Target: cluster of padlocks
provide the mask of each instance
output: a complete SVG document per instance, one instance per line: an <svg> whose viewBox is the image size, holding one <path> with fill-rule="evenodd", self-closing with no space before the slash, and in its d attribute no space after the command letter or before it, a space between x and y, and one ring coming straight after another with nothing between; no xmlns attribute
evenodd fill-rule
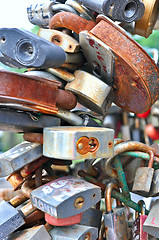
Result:
<svg viewBox="0 0 159 240"><path fill-rule="evenodd" d="M132 38L128 32L146 37L150 35L157 21L159 6L159 0L58 0L47 0L42 3L35 3L27 7L28 20L33 24L39 26L38 34L14 28L0 28L0 61L9 67L27 69L22 73L17 73L12 71L0 70L0 130L22 133L24 141L16 146L0 155L0 177L7 177L8 182L12 185L17 194L8 201L0 201L0 240L13 240L18 239L41 240L122 240L155 239L159 238L159 198L147 210L143 198L159 196L159 147L157 143L149 144L141 142L139 136L139 118L143 119L143 129L146 128L144 117L148 117L150 111L155 122L154 127L158 128L158 119L159 111L154 111L158 107L159 89L159 70L156 63L140 45ZM117 126L116 117L111 117L121 108L123 112L123 139L116 138L114 133ZM127 135L129 126L128 121L128 112L134 113L137 118L133 137ZM132 193L136 193L140 200L139 202L132 201ZM132 216L131 208L136 211L136 215ZM157 140L156 136L152 140Z"/></svg>

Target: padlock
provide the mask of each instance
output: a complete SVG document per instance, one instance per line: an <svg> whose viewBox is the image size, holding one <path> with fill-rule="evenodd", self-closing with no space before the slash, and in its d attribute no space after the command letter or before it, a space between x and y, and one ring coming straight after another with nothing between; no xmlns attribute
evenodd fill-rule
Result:
<svg viewBox="0 0 159 240"><path fill-rule="evenodd" d="M7 180L13 187L13 188L17 190L23 181L24 180L20 173L20 169L19 171L12 173L7 179Z"/></svg>
<svg viewBox="0 0 159 240"><path fill-rule="evenodd" d="M151 124L147 124L146 127L145 132L146 130L146 133L150 139L151 138L154 142L155 141L159 139L159 129L155 127ZM156 119L158 123L158 116ZM151 117L154 118L154 116ZM156 123L155 124L156 126Z"/></svg>
<svg viewBox="0 0 159 240"><path fill-rule="evenodd" d="M143 225L143 231L144 231L153 236L157 238L159 238L159 199L157 199L154 203Z"/></svg>
<svg viewBox="0 0 159 240"><path fill-rule="evenodd" d="M24 111L19 112L13 109L12 109L1 107L0 110L0 129L1 131L20 132L42 132L44 127L59 126L61 125L61 119L53 116L50 116L45 114L39 115L35 113L27 112L22 112Z"/></svg>
<svg viewBox="0 0 159 240"><path fill-rule="evenodd" d="M37 35L63 48L65 52L71 53L75 53L80 51L80 46L77 40L76 40L72 37L67 34L60 31L49 29L44 29L40 28L38 33Z"/></svg>
<svg viewBox="0 0 159 240"><path fill-rule="evenodd" d="M9 150L5 152L0 155L0 177L3 177L8 175L18 170L29 163L43 156L42 146L43 145L34 143L26 142L26 141L17 145Z"/></svg>
<svg viewBox="0 0 159 240"><path fill-rule="evenodd" d="M145 5L145 11L143 17L139 20L135 22L135 25L133 34L137 34L142 36L148 38L150 34L151 34L155 24L157 20L158 14L159 5L159 1L157 0L150 0L152 1L147 0L143 0L143 4Z"/></svg>
<svg viewBox="0 0 159 240"><path fill-rule="evenodd" d="M51 18L49 25L50 29L58 29L64 27L72 30L78 34L82 31L87 30L92 35L96 37L107 45L115 56L113 81L114 97L113 102L122 108L128 111L136 113L142 113L147 111L158 98L159 76L159 72L158 68L154 62L148 54L143 49L118 26L113 22L102 15L102 16L99 15L96 19L97 24L93 23L95 22L88 21L76 15L69 13L62 12L57 14Z"/></svg>
<svg viewBox="0 0 159 240"><path fill-rule="evenodd" d="M152 180L152 184L150 192L150 196L153 197L159 196L159 169L158 169L154 171L154 175Z"/></svg>
<svg viewBox="0 0 159 240"><path fill-rule="evenodd" d="M0 202L0 213L1 217L0 226L0 239L2 240L11 233L18 229L21 226L25 224L25 217L27 216L34 211L35 211L35 209L30 202L25 205L19 210L18 210L11 205L10 203L4 201L4 200Z"/></svg>
<svg viewBox="0 0 159 240"><path fill-rule="evenodd" d="M131 22L135 21L139 19L143 16L145 8L143 3L139 0L127 0L123 1L117 0L119 1L113 0L98 0L95 4L93 0L79 0L77 1L81 3L85 6L92 10L105 15L116 21L125 22Z"/></svg>
<svg viewBox="0 0 159 240"><path fill-rule="evenodd" d="M137 203L141 206L142 210L141 216L140 214L139 217L136 213L135 218L136 218L135 220L132 227L132 238L130 239L134 240L138 239L139 240L148 240L148 235L147 233L143 231L143 225L147 217L147 215L145 215L145 204L143 200L141 200Z"/></svg>
<svg viewBox="0 0 159 240"><path fill-rule="evenodd" d="M35 207L56 218L65 218L73 216L81 213L100 201L101 197L101 192L100 188L81 179L71 176L59 178L40 187L34 190L30 194L30 198L32 203Z"/></svg>
<svg viewBox="0 0 159 240"><path fill-rule="evenodd" d="M45 113L53 113L51 114L57 113L57 109L55 105L57 104L57 107L61 107L69 110L75 107L77 103L76 97L70 92L62 90L57 87L61 87L61 83L55 80L50 81L46 79L35 76L27 76L24 74L17 73L1 70L0 73L0 81L3 86L0 90L0 101L2 102L9 103L20 104L25 107L25 106L31 108L31 111L37 111ZM29 89L32 88L32 91ZM31 93L34 92L34 94ZM16 87L16 92L15 90Z"/></svg>
<svg viewBox="0 0 159 240"><path fill-rule="evenodd" d="M82 218L79 224L82 225L94 227L98 228L98 230L100 229L102 217L103 212L101 210L94 208L90 207L92 208L90 208L87 210L83 212L82 217Z"/></svg>
<svg viewBox="0 0 159 240"><path fill-rule="evenodd" d="M48 0L43 2L35 1L37 2L28 6L27 7L27 13L28 19L32 24L37 25L40 27L47 28L49 24L49 21L52 15L51 6L56 3L55 2L54 0Z"/></svg>
<svg viewBox="0 0 159 240"><path fill-rule="evenodd" d="M40 226L35 226L31 228L26 229L19 231L15 232L11 234L7 237L6 236L5 240L17 240L19 239L24 240L28 239L26 240L37 240L41 239L50 240L52 239L45 227L44 225L38 225Z"/></svg>
<svg viewBox="0 0 159 240"><path fill-rule="evenodd" d="M134 192L142 196L149 196L153 177L154 173L153 164L154 159L154 155L153 151L148 151L148 152L150 155L150 159L148 165L148 167L142 167L138 168L135 175L134 182L132 190L132 192Z"/></svg>
<svg viewBox="0 0 159 240"><path fill-rule="evenodd" d="M77 97L77 101L86 107L97 113L104 115L111 104L111 96L110 92L112 88L93 75L81 70L78 70L74 72L75 78L72 82L68 83L65 87L66 90L70 91L76 95Z"/></svg>
<svg viewBox="0 0 159 240"><path fill-rule="evenodd" d="M66 57L64 50L60 47L36 35L31 32L25 31L15 28L1 28L0 31L0 61L4 64L11 67L23 68L27 68L32 67L39 68L58 67L62 65L65 61Z"/></svg>
<svg viewBox="0 0 159 240"><path fill-rule="evenodd" d="M69 226L73 225L78 224L81 222L82 217L82 213L80 213L76 215L64 218L56 218L46 213L45 214L45 221L49 224L53 226Z"/></svg>
<svg viewBox="0 0 159 240"><path fill-rule="evenodd" d="M98 237L98 229L93 227L84 226L80 225L71 225L73 226L60 227L56 227L52 229L49 233L51 235L52 239L53 240L59 239L72 240L96 240Z"/></svg>
<svg viewBox="0 0 159 240"><path fill-rule="evenodd" d="M114 130L110 129L103 128L87 127L76 127L72 126L72 127L67 126L65 127L61 126L60 128L44 128L44 134L43 138L44 142L43 145L43 155L47 157L51 157L59 159L66 159L70 160L83 159L106 158L113 155L113 144Z"/></svg>
<svg viewBox="0 0 159 240"><path fill-rule="evenodd" d="M116 208L112 209L111 200L111 193L113 188L116 188L116 185L113 183L111 182L107 185L106 190L105 196L106 206L106 211L103 216L104 216L105 228L105 232L107 240L120 240L118 239L124 240L125 238L125 240L129 239L128 225L127 216L126 218L125 208L122 204L117 206Z"/></svg>
<svg viewBox="0 0 159 240"><path fill-rule="evenodd" d="M124 110L122 114L123 116L123 123L121 127L122 138L125 142L126 141L131 139L130 128L128 114L129 113L125 111Z"/></svg>
<svg viewBox="0 0 159 240"><path fill-rule="evenodd" d="M89 70L93 74L100 79L110 86L114 85L113 84L113 79L114 61L115 59L113 54L109 47L104 43L93 35L91 34L87 31L81 31L79 34L79 42L82 49L84 55L87 60L87 63Z"/></svg>
<svg viewBox="0 0 159 240"><path fill-rule="evenodd" d="M142 142L142 133L143 133L141 129L140 119L136 117L134 120L135 123L131 130L131 139L134 141L138 142Z"/></svg>

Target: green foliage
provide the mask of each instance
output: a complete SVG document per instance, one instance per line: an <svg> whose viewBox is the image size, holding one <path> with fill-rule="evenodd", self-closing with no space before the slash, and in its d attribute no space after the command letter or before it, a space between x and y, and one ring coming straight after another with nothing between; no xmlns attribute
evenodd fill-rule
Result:
<svg viewBox="0 0 159 240"><path fill-rule="evenodd" d="M141 46L145 48L145 47L150 48L157 48L155 49L159 50L159 30L155 30L157 31L153 31L153 32L147 39L143 37L136 35L135 34L134 38Z"/></svg>

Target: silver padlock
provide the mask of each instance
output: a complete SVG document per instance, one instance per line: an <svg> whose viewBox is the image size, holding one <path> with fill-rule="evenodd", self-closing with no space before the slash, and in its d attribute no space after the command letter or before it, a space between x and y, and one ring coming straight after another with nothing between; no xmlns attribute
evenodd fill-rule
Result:
<svg viewBox="0 0 159 240"><path fill-rule="evenodd" d="M146 220L145 221L143 225L143 231L144 231L153 236L157 238L159 238L159 199L157 199L154 204L148 215Z"/></svg>
<svg viewBox="0 0 159 240"><path fill-rule="evenodd" d="M113 156L114 134L114 130L110 129L93 127L73 127L75 126L69 127L70 126L65 127L61 126L61 127L44 128L43 140L43 156L50 157L60 159L66 159L70 160L83 159L106 158Z"/></svg>
<svg viewBox="0 0 159 240"><path fill-rule="evenodd" d="M78 70L74 72L75 78L74 80L66 85L65 89L74 93L77 97L78 102L85 106L93 111L103 115L105 115L106 112L111 103L111 96L110 92L112 88L98 78L93 75L81 70Z"/></svg>
<svg viewBox="0 0 159 240"><path fill-rule="evenodd" d="M96 240L98 237L98 229L93 227L84 226L80 225L73 225L71 226L61 227L57 227L53 228L50 232L50 234L52 238L52 240L59 240L63 239L68 240Z"/></svg>
<svg viewBox="0 0 159 240"><path fill-rule="evenodd" d="M148 167L142 167L138 168L136 172L133 186L132 191L142 196L144 196L146 197L150 195L150 191L153 177L154 173L154 169L152 168L154 159L154 155L153 151L149 150L148 153L150 154L150 158L149 162Z"/></svg>
<svg viewBox="0 0 159 240"><path fill-rule="evenodd" d="M154 175L152 180L152 184L150 194L151 197L154 197L159 196L159 169L158 169L154 171Z"/></svg>
<svg viewBox="0 0 159 240"><path fill-rule="evenodd" d="M79 35L79 40L81 47L83 50L83 54L84 54L86 59L87 59L88 66L91 72L99 78L104 82L109 85L112 86L113 82L113 74L114 60L114 56L112 52L108 46L92 34L87 31L81 31Z"/></svg>
<svg viewBox="0 0 159 240"><path fill-rule="evenodd" d="M42 157L43 153L42 152L42 144L32 143L26 141L17 145L11 149L0 155L0 177L3 177L8 175L18 170L29 163L41 157Z"/></svg>
<svg viewBox="0 0 159 240"><path fill-rule="evenodd" d="M109 240L128 240L129 238L128 223L125 211L125 207L121 205L118 205L116 208L112 209L111 200L111 192L113 188L116 188L116 185L113 183L111 182L107 185L106 190L105 198L106 204L106 208L107 212L102 216L104 216L105 228L106 239Z"/></svg>
<svg viewBox="0 0 159 240"><path fill-rule="evenodd" d="M98 209L93 208L89 208L89 209L84 212L83 211L82 218L79 224L82 225L88 226L95 227L99 229L100 229L102 216L102 211Z"/></svg>

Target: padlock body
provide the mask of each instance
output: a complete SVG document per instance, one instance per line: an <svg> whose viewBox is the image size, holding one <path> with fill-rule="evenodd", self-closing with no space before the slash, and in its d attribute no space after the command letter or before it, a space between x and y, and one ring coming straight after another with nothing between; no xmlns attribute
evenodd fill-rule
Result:
<svg viewBox="0 0 159 240"><path fill-rule="evenodd" d="M114 130L110 129L103 128L89 127L76 127L62 127L44 128L44 137L43 152L44 156L60 159L67 159L71 160L82 159L107 158L113 156L113 146ZM95 145L91 147L90 141L94 141Z"/></svg>
<svg viewBox="0 0 159 240"><path fill-rule="evenodd" d="M158 169L154 171L154 176L153 177L151 189L150 194L150 196L154 197L159 196L159 169Z"/></svg>
<svg viewBox="0 0 159 240"><path fill-rule="evenodd" d="M149 234L157 238L159 238L159 199L157 199L154 204L149 213L146 220L145 221L143 225L143 230Z"/></svg>
<svg viewBox="0 0 159 240"><path fill-rule="evenodd" d="M91 208L89 208L89 209L84 212L83 211L81 222L80 220L80 225L91 226L91 227L95 227L99 229L101 225L102 213L103 212L97 209Z"/></svg>
<svg viewBox="0 0 159 240"><path fill-rule="evenodd" d="M101 200L101 189L97 186L86 181L82 179L71 176L59 178L40 187L32 191L30 195L31 201L34 206L39 209L43 211L56 218L65 218L76 215L83 212L94 205Z"/></svg>
<svg viewBox="0 0 159 240"><path fill-rule="evenodd" d="M133 224L132 229L132 240L137 240L135 239L142 240L148 240L148 235L147 233L143 231L143 225L147 217L146 215L139 215L141 216L137 217Z"/></svg>
<svg viewBox="0 0 159 240"><path fill-rule="evenodd" d="M125 212L125 207L121 207L119 208L115 208L113 209L113 213L104 214L105 229L106 235L106 239L109 240L125 240L129 239L128 224Z"/></svg>
<svg viewBox="0 0 159 240"><path fill-rule="evenodd" d="M151 187L154 171L154 169L149 167L141 167L139 168L138 168L136 172L133 186L132 191L140 195L145 196L149 196L149 192Z"/></svg>

